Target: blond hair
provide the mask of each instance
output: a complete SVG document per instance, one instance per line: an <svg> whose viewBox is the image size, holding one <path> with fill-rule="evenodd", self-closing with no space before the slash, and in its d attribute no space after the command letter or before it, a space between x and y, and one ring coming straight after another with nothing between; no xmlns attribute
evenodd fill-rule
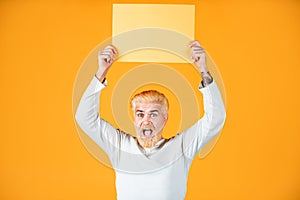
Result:
<svg viewBox="0 0 300 200"><path fill-rule="evenodd" d="M168 112L169 104L167 99L164 94L161 93L155 90L146 90L148 91L144 91L135 95L131 98L130 103L132 110L135 111L136 105L138 103L157 103L161 105L164 113L165 114L169 113Z"/></svg>

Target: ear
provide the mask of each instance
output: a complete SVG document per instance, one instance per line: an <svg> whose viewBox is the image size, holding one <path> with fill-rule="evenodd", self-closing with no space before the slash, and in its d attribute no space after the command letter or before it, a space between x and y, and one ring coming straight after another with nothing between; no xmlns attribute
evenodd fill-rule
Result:
<svg viewBox="0 0 300 200"><path fill-rule="evenodd" d="M168 120L168 113L164 115L165 125Z"/></svg>

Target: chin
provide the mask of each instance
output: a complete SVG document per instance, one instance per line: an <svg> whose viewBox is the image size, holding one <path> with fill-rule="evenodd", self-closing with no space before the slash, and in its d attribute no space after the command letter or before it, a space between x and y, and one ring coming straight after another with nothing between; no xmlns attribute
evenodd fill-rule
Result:
<svg viewBox="0 0 300 200"><path fill-rule="evenodd" d="M146 136L142 133L139 133L138 135L140 139L145 140L151 140L157 137L158 136L154 133L150 134L152 135Z"/></svg>

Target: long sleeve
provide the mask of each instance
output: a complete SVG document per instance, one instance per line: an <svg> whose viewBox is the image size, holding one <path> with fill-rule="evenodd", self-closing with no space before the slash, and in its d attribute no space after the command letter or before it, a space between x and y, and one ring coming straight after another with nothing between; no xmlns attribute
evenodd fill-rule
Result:
<svg viewBox="0 0 300 200"><path fill-rule="evenodd" d="M119 144L121 135L119 130L114 128L114 127L104 120L100 118L99 110L100 98L100 94L101 90L106 86L100 83L98 79L94 77L85 91L81 99L76 112L75 117L77 122L83 131L107 153L109 157L111 157L114 149Z"/></svg>
<svg viewBox="0 0 300 200"><path fill-rule="evenodd" d="M200 151L202 147L209 142L212 138L218 134L223 127L226 117L226 113L222 98L218 89L217 85L214 80L212 83L204 88L199 89L203 95L204 109L204 113L203 117L199 120L191 127L182 133L183 135L183 148L185 156L191 159Z"/></svg>

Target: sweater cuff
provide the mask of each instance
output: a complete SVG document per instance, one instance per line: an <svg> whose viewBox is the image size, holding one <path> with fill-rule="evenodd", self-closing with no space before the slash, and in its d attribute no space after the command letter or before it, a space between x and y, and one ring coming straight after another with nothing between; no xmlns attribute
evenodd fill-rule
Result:
<svg viewBox="0 0 300 200"><path fill-rule="evenodd" d="M202 94L207 92L207 91L211 90L211 88L217 87L217 85L214 79L213 80L209 85L205 86L207 87L200 88L201 84L201 82L198 88L199 90Z"/></svg>
<svg viewBox="0 0 300 200"><path fill-rule="evenodd" d="M107 80L104 80L106 81L102 84L99 80L100 79L98 79L94 76L91 82L91 86L94 87L95 92L101 91L103 89L107 86Z"/></svg>

